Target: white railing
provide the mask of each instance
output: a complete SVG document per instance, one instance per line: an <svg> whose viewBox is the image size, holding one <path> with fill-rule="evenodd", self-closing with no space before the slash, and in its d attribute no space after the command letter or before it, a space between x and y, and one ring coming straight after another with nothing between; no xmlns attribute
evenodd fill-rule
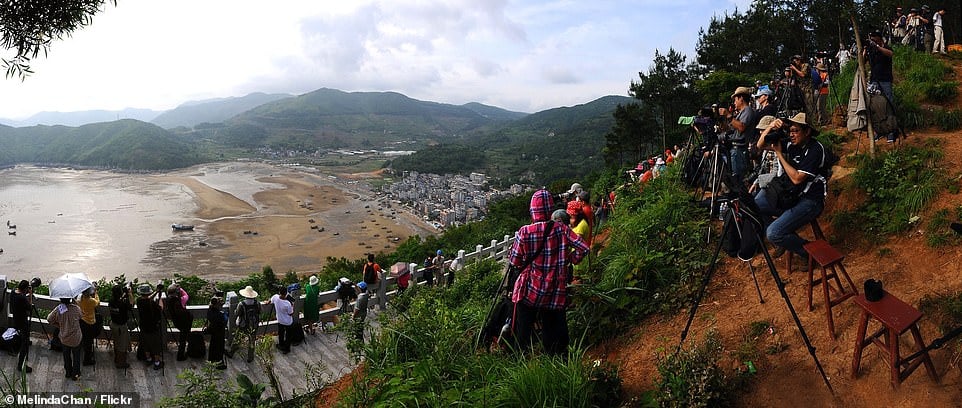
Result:
<svg viewBox="0 0 962 408"><path fill-rule="evenodd" d="M458 251L458 257L466 264L479 260L492 258L501 261L506 260L513 241L513 236L505 235L501 241L492 240L489 246L477 245L474 252ZM47 322L45 313L38 313L38 310L53 310L60 303L59 299L36 294L34 301L35 308L30 317L30 332L50 334L54 328ZM389 275L389 267L382 271L381 281L385 283L380 285L376 294L371 301L383 308L387 301L397 295L396 278ZM9 308L10 291L6 276L0 275L0 316L0 327L7 327L12 323ZM241 298L233 291L227 293L226 300L223 309L228 315L228 338L231 338L231 331L235 330L234 311ZM273 306L269 304L261 304L261 316L270 314L271 318L262 320L259 330L260 333L276 333L277 321L273 317ZM104 329L99 337L106 339L110 337L110 330L108 326L109 312L107 304L102 302L98 308L97 314L104 317ZM186 308L195 320L206 320L208 305L190 305ZM337 303L339 298L334 289L319 293L318 300L320 305ZM320 322L332 322L341 310L338 306L320 310ZM425 271L418 263L409 263L408 268L412 274L413 283L424 284L420 279ZM297 316L302 316L304 301L304 294L295 300L294 309ZM445 279L449 271L448 267L452 260L447 260L442 268L443 275L434 279ZM135 329L130 333L135 340L139 338L139 330ZM177 332L177 328L169 327L169 331ZM202 328L194 328L193 331L200 331Z"/></svg>

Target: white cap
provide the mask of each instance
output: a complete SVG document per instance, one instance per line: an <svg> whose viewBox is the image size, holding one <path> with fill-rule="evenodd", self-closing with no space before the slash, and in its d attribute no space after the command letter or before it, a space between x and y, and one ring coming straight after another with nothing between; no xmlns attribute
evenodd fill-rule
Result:
<svg viewBox="0 0 962 408"><path fill-rule="evenodd" d="M569 194L581 191L583 190L582 186L578 183L573 183L568 191Z"/></svg>

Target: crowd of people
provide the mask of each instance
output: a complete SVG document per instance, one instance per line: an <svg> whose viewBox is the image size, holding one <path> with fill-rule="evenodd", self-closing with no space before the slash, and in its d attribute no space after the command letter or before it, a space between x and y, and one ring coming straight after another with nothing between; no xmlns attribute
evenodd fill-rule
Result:
<svg viewBox="0 0 962 408"><path fill-rule="evenodd" d="M890 37L889 42L897 42L914 48L918 51L935 53L945 55L947 50L944 38L943 21L946 11L944 7L940 7L934 12L926 5L922 5L921 8L910 8L908 14L904 13L902 7L897 7L894 18L890 24Z"/></svg>

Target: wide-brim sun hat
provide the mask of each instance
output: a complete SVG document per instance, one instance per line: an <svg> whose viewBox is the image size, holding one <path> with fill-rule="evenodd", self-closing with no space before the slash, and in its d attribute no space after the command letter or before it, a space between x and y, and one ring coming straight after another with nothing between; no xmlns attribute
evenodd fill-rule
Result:
<svg viewBox="0 0 962 408"><path fill-rule="evenodd" d="M806 114L803 112L801 112L788 119L790 122L807 127L813 130L817 130L817 128L808 122Z"/></svg>
<svg viewBox="0 0 962 408"><path fill-rule="evenodd" d="M319 280L317 276L316 275L312 275L309 279L309 284L313 286L318 284L319 282Z"/></svg>
<svg viewBox="0 0 962 408"><path fill-rule="evenodd" d="M154 292L151 286L146 284L142 285L138 286L136 292L140 295L149 295Z"/></svg>
<svg viewBox="0 0 962 408"><path fill-rule="evenodd" d="M748 96L752 95L752 91L751 88L750 88L742 86L741 87L737 87L733 94L730 96L733 98L738 95L748 95Z"/></svg>
<svg viewBox="0 0 962 408"><path fill-rule="evenodd" d="M762 117L759 121L758 126L757 124L756 129L764 130L764 129L768 128L775 119L775 117L771 115L767 115Z"/></svg>
<svg viewBox="0 0 962 408"><path fill-rule="evenodd" d="M567 192L567 193L571 194L576 192L579 191L583 190L582 186L578 183L573 183Z"/></svg>
<svg viewBox="0 0 962 408"><path fill-rule="evenodd" d="M248 286L241 290L239 292L240 295L246 298L257 298L258 294L253 288L252 286L248 285Z"/></svg>

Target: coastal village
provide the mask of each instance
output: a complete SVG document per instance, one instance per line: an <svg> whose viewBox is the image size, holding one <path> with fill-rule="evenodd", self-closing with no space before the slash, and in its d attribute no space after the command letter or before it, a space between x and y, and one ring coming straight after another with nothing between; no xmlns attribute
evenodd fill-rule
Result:
<svg viewBox="0 0 962 408"><path fill-rule="evenodd" d="M416 215L421 217L439 229L445 228L483 219L489 203L501 197L516 195L524 192L524 186L515 184L507 190L497 190L489 188L486 176L482 173L472 173L468 176L454 175L442 175L413 172L403 172L400 180L382 188L382 192L390 199L408 207Z"/></svg>

